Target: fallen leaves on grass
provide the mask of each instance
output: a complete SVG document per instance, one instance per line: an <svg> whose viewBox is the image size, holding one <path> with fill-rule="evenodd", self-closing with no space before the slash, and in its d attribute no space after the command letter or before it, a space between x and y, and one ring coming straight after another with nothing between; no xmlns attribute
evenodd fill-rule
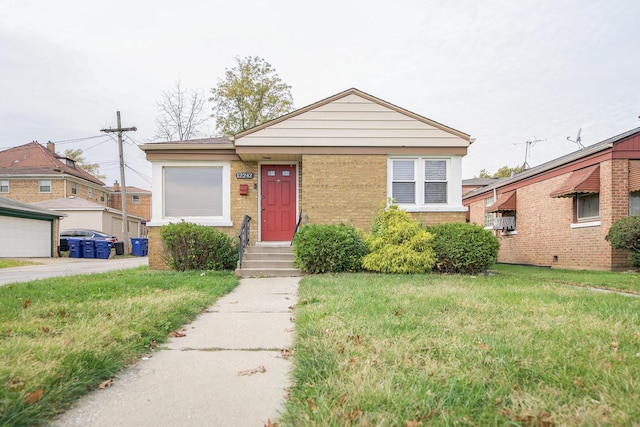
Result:
<svg viewBox="0 0 640 427"><path fill-rule="evenodd" d="M22 308L25 309L31 305L31 301L32 300L29 299L25 300L22 304Z"/></svg>
<svg viewBox="0 0 640 427"><path fill-rule="evenodd" d="M309 408L312 412L316 412L317 410L317 406L314 400L310 397L308 398L307 399L307 404Z"/></svg>
<svg viewBox="0 0 640 427"><path fill-rule="evenodd" d="M252 375L256 373L264 373L266 372L266 368L264 366L260 365L259 367L252 369L245 370L241 371L239 371L237 375L240 376L248 376Z"/></svg>
<svg viewBox="0 0 640 427"><path fill-rule="evenodd" d="M179 331L173 331L168 335L171 337L177 337L175 338L185 337L186 335L186 334Z"/></svg>
<svg viewBox="0 0 640 427"><path fill-rule="evenodd" d="M43 396L44 392L42 388L40 388L32 392L28 393L24 400L24 403L29 405L34 403L41 399Z"/></svg>
<svg viewBox="0 0 640 427"><path fill-rule="evenodd" d="M277 422L271 422L269 418L266 424L263 424L264 427L278 427L280 424Z"/></svg>

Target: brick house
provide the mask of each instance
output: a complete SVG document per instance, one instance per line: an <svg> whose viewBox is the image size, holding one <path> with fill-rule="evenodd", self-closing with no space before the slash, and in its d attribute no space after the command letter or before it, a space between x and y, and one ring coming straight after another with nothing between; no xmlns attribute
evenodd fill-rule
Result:
<svg viewBox="0 0 640 427"><path fill-rule="evenodd" d="M494 230L500 241L499 262L548 266L560 268L614 270L627 268L628 252L613 250L605 238L612 224L619 218L631 215L640 215L640 128L636 128L575 152L522 172L514 177L501 180L463 195L463 204L469 208L469 220Z"/></svg>
<svg viewBox="0 0 640 427"><path fill-rule="evenodd" d="M151 220L147 223L149 236L149 261L151 268L164 268L158 227L169 223L184 220L218 228L233 237L237 236L245 214L251 218L250 242L291 241L300 214L303 222L328 224L341 222L367 229L375 212L390 198L425 224L465 221L466 209L462 204L462 160L472 139L469 135L391 104L356 89L350 89L231 137L144 144L142 148L152 165L153 195Z"/></svg>
<svg viewBox="0 0 640 427"><path fill-rule="evenodd" d="M102 181L77 166L73 160L57 154L53 143L48 143L46 147L35 141L30 143L0 151L0 196L27 203L31 203L75 196L107 207L108 199L108 193Z"/></svg>
<svg viewBox="0 0 640 427"><path fill-rule="evenodd" d="M129 214L143 219L143 223L146 223L151 217L151 201L152 195L151 191L132 186L126 186L127 204L127 213ZM105 187L109 193L108 196L108 207L121 211L122 209L122 194L121 187L118 181L115 181L113 186L109 186ZM147 233L143 231L143 236Z"/></svg>

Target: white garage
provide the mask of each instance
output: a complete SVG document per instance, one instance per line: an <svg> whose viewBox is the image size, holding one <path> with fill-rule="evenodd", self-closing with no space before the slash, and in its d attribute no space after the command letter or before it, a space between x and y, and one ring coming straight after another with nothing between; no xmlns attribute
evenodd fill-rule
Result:
<svg viewBox="0 0 640 427"><path fill-rule="evenodd" d="M52 257L54 253L54 236L56 223L62 215L58 213L9 199L0 197L0 258L47 257Z"/></svg>

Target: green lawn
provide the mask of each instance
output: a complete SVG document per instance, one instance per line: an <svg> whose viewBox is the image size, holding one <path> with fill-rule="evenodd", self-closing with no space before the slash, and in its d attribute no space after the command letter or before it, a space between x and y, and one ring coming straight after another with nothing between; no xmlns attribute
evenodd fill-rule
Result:
<svg viewBox="0 0 640 427"><path fill-rule="evenodd" d="M5 268L22 266L29 265L33 265L33 263L31 262L22 261L13 259L0 259L0 269Z"/></svg>
<svg viewBox="0 0 640 427"><path fill-rule="evenodd" d="M151 271L142 268L131 270L82 276L63 277L0 287L0 426L30 426L43 424L80 395L98 387L101 382L112 377L116 372L150 351L150 344L154 339L158 344L166 341L169 332L176 330L238 284L237 279L229 273L192 272L184 273Z"/></svg>
<svg viewBox="0 0 640 427"><path fill-rule="evenodd" d="M498 266L495 275L473 277L429 275L416 276L357 274L308 276L302 280L296 310L296 339L294 347L294 383L280 425L365 426L470 425L634 425L640 418L640 297L592 291L585 287L608 288L640 293L638 274L564 271L528 267Z"/></svg>

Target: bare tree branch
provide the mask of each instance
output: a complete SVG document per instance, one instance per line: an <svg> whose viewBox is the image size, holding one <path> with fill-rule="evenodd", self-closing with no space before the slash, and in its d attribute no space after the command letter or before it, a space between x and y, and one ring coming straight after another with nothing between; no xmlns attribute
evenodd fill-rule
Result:
<svg viewBox="0 0 640 427"><path fill-rule="evenodd" d="M156 102L156 106L158 110L159 114L156 120L156 130L154 137L158 139L164 139L168 141L177 140L182 141L206 135L205 126L208 118L204 112L204 108L205 96L203 91L199 90L184 90L179 80L168 90L163 92L161 100Z"/></svg>

